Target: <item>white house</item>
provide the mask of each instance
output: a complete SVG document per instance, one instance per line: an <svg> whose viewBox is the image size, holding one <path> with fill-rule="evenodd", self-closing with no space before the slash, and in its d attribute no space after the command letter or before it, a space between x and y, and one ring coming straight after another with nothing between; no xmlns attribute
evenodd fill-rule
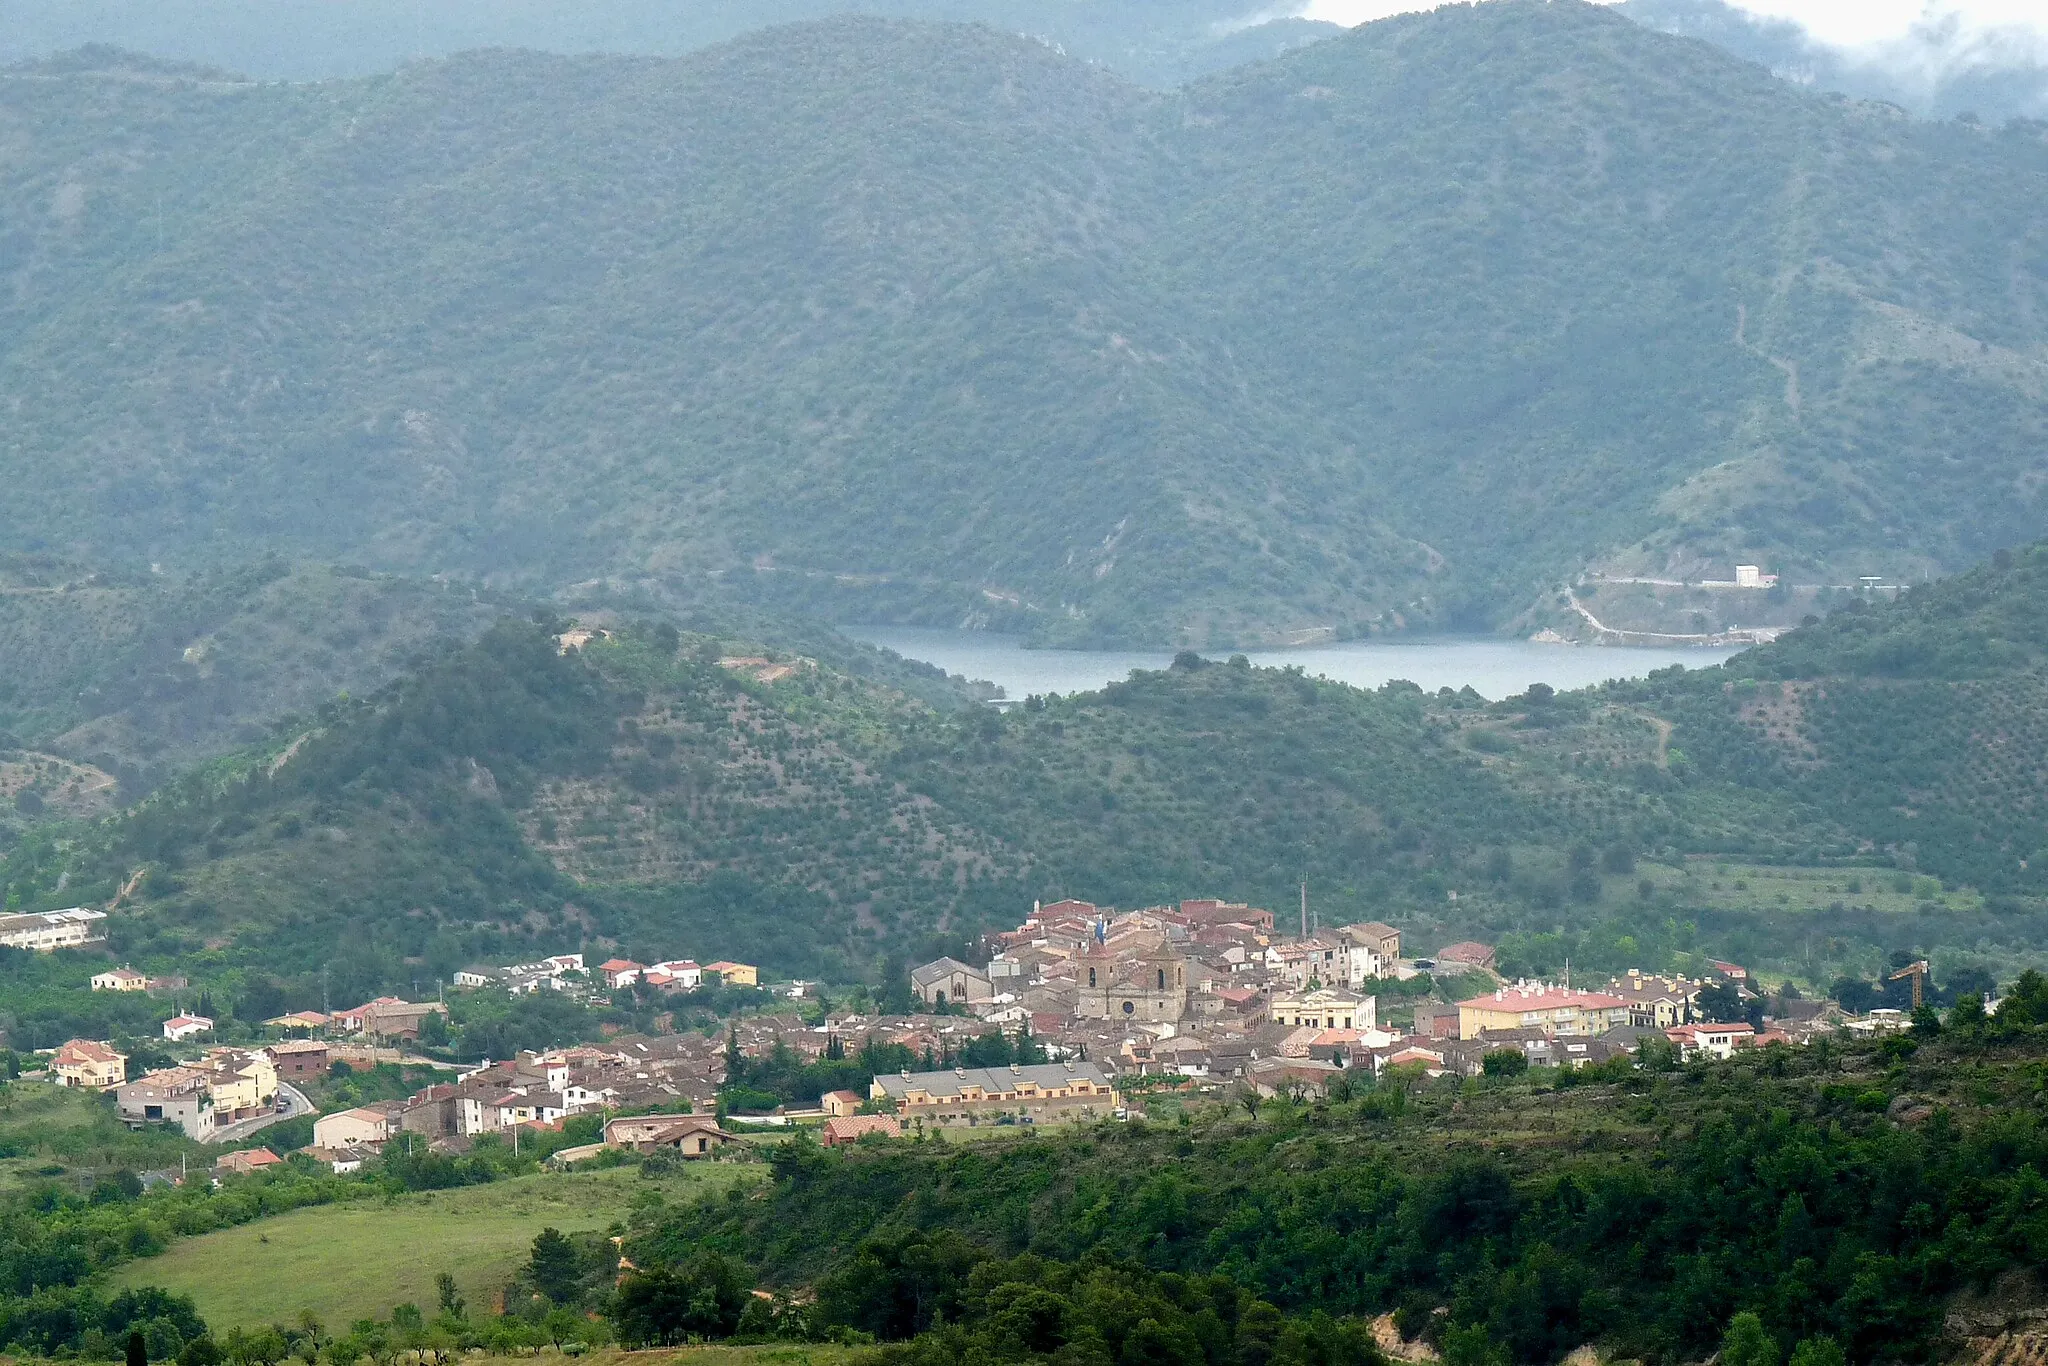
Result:
<svg viewBox="0 0 2048 1366"><path fill-rule="evenodd" d="M187 1039L213 1030L214 1022L211 1018L191 1015L177 1015L165 1021L162 1028L164 1038L175 1041Z"/></svg>
<svg viewBox="0 0 2048 1366"><path fill-rule="evenodd" d="M0 946L26 949L44 952L96 942L104 937L98 923L106 919L105 913L77 907L51 912L0 915Z"/></svg>

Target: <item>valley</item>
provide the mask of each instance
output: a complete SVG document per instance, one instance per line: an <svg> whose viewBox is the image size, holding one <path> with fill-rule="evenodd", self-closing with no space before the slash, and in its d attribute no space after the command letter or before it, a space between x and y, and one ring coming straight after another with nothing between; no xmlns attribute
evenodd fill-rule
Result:
<svg viewBox="0 0 2048 1366"><path fill-rule="evenodd" d="M708 0L0 3L0 1354L8 1365L433 1366L532 1358L626 1366L2008 1366L2048 1358L2048 476L2048 144L2037 62L1961 50L1966 21L1927 22L1867 63L1714 0L1488 0L1337 26L1214 0ZM1955 62L1901 87L1900 62L1953 47Z"/></svg>

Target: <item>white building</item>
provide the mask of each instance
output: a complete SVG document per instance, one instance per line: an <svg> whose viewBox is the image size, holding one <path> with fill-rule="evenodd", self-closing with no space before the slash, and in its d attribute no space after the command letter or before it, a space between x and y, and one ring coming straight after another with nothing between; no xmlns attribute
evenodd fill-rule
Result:
<svg viewBox="0 0 2048 1366"><path fill-rule="evenodd" d="M107 919L103 912L76 907L58 911L0 916L0 946L46 951L98 942L105 936L98 923Z"/></svg>
<svg viewBox="0 0 2048 1366"><path fill-rule="evenodd" d="M179 1015L166 1020L163 1025L163 1035L167 1040L179 1041L209 1032L215 1027L212 1018L187 1015Z"/></svg>

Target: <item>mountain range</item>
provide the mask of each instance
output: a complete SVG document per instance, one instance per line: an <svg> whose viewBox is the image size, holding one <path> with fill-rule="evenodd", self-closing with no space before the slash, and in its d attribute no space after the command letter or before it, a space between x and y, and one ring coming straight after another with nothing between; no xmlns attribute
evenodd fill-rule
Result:
<svg viewBox="0 0 2048 1366"><path fill-rule="evenodd" d="M1339 25L1299 17L1306 7L1227 0L1147 0L1143 4L1104 5L1055 0L702 0L684 6L652 0L587 0L572 6L525 0L439 0L430 6L395 0L76 0L57 6L37 0L0 0L0 63L38 59L93 43L272 80L318 80L383 73L406 63L480 48L525 48L549 52L676 56L762 28L849 13L981 24L1042 39L1139 84L1168 87L1343 33ZM2048 57L2025 31L1969 30L1954 22L1922 22L1891 44L1855 52L1830 47L1791 21L1764 17L1720 0L1622 0L1614 9L1645 26L1701 39L1802 86L1892 102L1919 115L2003 120L2048 115Z"/></svg>
<svg viewBox="0 0 2048 1366"><path fill-rule="evenodd" d="M2046 232L2037 220L2048 149L2033 131L1915 123L1883 108L1803 93L1748 65L1585 4L1505 2L1388 20L1161 94L1034 42L979 28L848 18L770 30L673 60L483 52L350 81L270 85L93 50L0 75L0 389L7 406L0 546L108 565L186 573L266 552L455 578L532 597L594 587L687 606L714 597L847 619L1002 625L1050 642L1269 642L1562 620L1551 590L1585 572L1724 578L1736 558L1815 584L1956 570L2037 529Z"/></svg>

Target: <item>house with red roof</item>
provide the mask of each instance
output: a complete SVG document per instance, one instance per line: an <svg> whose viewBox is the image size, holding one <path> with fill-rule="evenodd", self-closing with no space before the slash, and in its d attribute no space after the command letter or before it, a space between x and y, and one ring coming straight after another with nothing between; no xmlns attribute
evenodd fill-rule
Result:
<svg viewBox="0 0 2048 1366"><path fill-rule="evenodd" d="M828 1119L823 1127L821 1138L822 1146L830 1148L852 1144L871 1134L887 1137L900 1137L903 1123L895 1115L873 1114L837 1116Z"/></svg>
<svg viewBox="0 0 2048 1366"><path fill-rule="evenodd" d="M1621 997L1604 993L1580 991L1537 983L1516 983L1458 1003L1460 1039L1478 1039L1483 1031L1536 1028L1548 1035L1573 1035L1596 1036L1630 1022L1630 1003Z"/></svg>

